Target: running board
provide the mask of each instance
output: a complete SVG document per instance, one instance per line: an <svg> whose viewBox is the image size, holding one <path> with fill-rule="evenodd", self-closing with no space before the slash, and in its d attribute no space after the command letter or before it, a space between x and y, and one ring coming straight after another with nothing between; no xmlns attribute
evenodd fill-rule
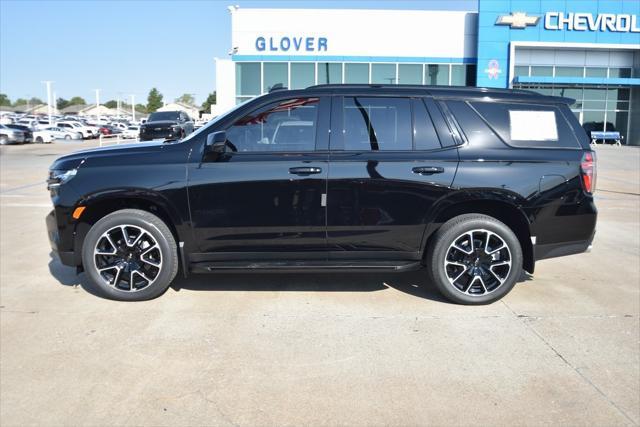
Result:
<svg viewBox="0 0 640 427"><path fill-rule="evenodd" d="M336 260L331 261L315 260L307 260L303 261L265 261L249 262L245 261L207 262L191 263L191 272L254 272L258 271L263 272L271 271L278 272L314 272L318 271L363 272L371 271L384 272L400 272L417 270L421 268L421 263L418 261L383 261L377 260L356 262Z"/></svg>

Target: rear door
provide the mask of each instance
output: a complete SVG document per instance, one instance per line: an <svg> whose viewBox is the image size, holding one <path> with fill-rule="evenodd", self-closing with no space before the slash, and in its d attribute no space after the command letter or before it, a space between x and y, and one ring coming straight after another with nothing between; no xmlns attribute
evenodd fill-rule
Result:
<svg viewBox="0 0 640 427"><path fill-rule="evenodd" d="M393 259L414 260L420 258L423 235L432 204L449 192L458 164L457 149L442 114L431 98L350 96L334 97L331 123L332 127L330 142L330 165L327 194L327 241L331 259Z"/></svg>

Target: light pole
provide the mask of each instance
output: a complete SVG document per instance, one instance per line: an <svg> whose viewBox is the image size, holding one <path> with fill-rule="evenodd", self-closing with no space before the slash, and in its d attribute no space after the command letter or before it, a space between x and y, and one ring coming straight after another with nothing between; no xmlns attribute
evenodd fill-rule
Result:
<svg viewBox="0 0 640 427"><path fill-rule="evenodd" d="M131 103L132 121L135 122L135 96L132 94L130 95Z"/></svg>
<svg viewBox="0 0 640 427"><path fill-rule="evenodd" d="M95 93L96 101L96 124L100 125L99 124L99 97L100 89L94 89Z"/></svg>
<svg viewBox="0 0 640 427"><path fill-rule="evenodd" d="M52 113L51 98L52 94L51 91L51 87L52 81L43 81L47 88L47 95L48 117L49 123L51 126L52 122Z"/></svg>

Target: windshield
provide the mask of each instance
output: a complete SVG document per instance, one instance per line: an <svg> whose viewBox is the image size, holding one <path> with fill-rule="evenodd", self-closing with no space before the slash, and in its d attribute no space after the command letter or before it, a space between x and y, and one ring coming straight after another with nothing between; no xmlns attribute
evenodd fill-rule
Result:
<svg viewBox="0 0 640 427"><path fill-rule="evenodd" d="M191 139L202 133L208 133L209 129L214 126L220 121L224 119L242 107L246 104L254 99L254 98L244 101L226 112L220 115L208 122L208 124L202 127L195 131L181 141L186 141Z"/></svg>
<svg viewBox="0 0 640 427"><path fill-rule="evenodd" d="M156 112L151 114L148 120L149 122L154 121L173 120L177 120L179 117L179 112L171 111L173 112Z"/></svg>

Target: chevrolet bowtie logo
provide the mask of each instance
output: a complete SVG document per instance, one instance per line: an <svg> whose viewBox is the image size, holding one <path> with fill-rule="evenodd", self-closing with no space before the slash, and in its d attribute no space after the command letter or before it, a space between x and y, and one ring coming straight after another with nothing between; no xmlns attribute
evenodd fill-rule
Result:
<svg viewBox="0 0 640 427"><path fill-rule="evenodd" d="M523 12L512 12L511 15L505 15L499 16L496 22L496 25L509 25L511 28L522 29L526 28L526 26L536 26L541 17L532 16L528 16Z"/></svg>

